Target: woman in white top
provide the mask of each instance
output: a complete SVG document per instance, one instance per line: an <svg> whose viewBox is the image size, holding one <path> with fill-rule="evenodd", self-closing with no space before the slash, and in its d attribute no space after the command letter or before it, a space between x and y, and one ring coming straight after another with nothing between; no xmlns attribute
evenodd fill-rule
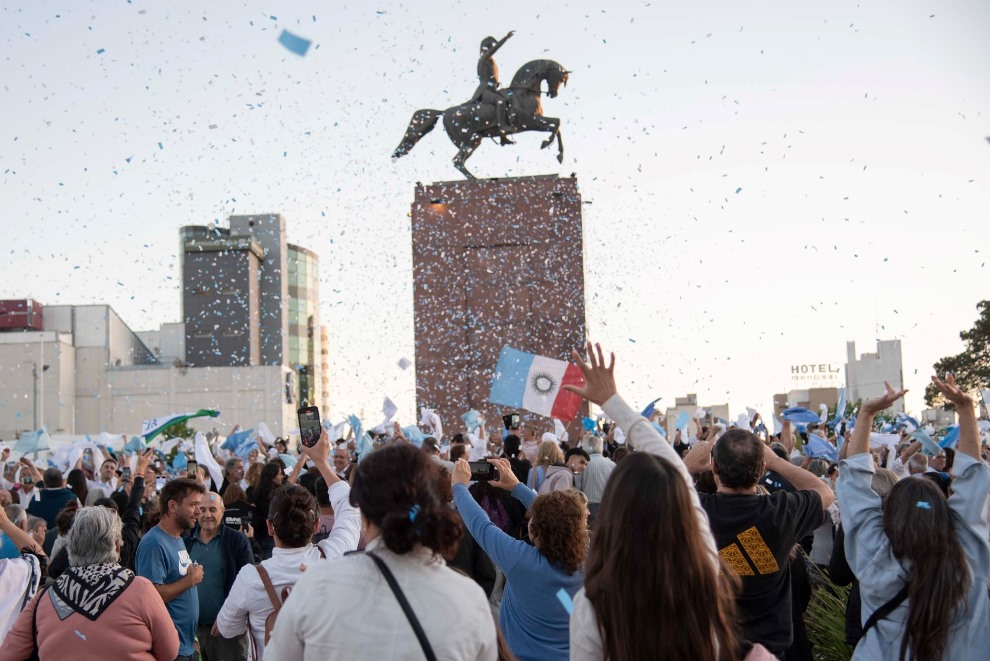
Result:
<svg viewBox="0 0 990 661"><path fill-rule="evenodd" d="M564 387L598 405L614 420L636 450L617 465L605 487L585 567L584 588L575 595L570 627L570 660L634 661L647 658L722 661L773 659L769 652L760 645L744 649L738 638L735 599L738 579L721 568L714 538L687 469L670 444L665 441L646 419L627 405L617 393L613 374L614 354L606 368L600 344L595 355L591 343L587 344L588 364L574 351L574 357L584 373L586 381L584 388Z"/></svg>
<svg viewBox="0 0 990 661"><path fill-rule="evenodd" d="M376 555L393 574L437 659L494 661L497 657L496 628L483 589L473 580L447 567L442 556L455 549L462 533L456 514L441 501L437 487L440 470L427 454L410 445L394 445L373 452L358 465L353 480L351 498L361 511L368 554ZM280 612L264 661L354 659L424 659L424 650L409 620L375 560L361 553L311 566Z"/></svg>
<svg viewBox="0 0 990 661"><path fill-rule="evenodd" d="M325 430L316 446L301 449L314 463L328 485L329 498L335 513L335 521L329 536L317 544L312 544L312 537L318 525L318 510L315 498L305 488L293 485L284 486L273 494L266 523L275 543L272 557L260 563L269 576L277 595L281 595L283 588L294 586L307 566L311 567L325 558L340 558L347 552L357 548L360 531L360 514L349 502L350 487L338 477L328 462L329 444ZM217 617L213 632L228 638L239 636L249 629L259 660L265 650L265 620L275 610L257 567L248 564L239 572Z"/></svg>

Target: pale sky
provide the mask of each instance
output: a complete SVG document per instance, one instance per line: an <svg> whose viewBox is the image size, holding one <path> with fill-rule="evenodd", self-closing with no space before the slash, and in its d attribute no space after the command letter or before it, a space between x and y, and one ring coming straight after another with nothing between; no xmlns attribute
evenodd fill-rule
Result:
<svg viewBox="0 0 990 661"><path fill-rule="evenodd" d="M618 353L620 388L635 406L696 391L702 403L730 402L733 417L748 404L769 412L773 393L789 389L791 363L844 362L847 339L872 352L876 338L902 338L909 410L916 411L933 361L963 348L957 334L974 323L977 301L989 297L990 205L990 4L982 0L847 2L587 2L413 3L243 2L17 1L0 10L0 191L10 254L0 270L0 298L34 297L44 304L108 303L137 331L180 319L179 226L222 222L232 213L279 212L287 218L289 239L321 255L322 320L331 331L331 419L364 410L369 422L389 395L406 421L414 414L413 370L401 371L395 361L413 355L409 210L415 183L460 178L449 162L455 150L438 129L395 165L388 160L414 110L462 103L473 92L479 40L517 30L496 56L505 83L529 59L550 58L573 70L568 88L543 104L546 115L563 118L564 164L538 148L542 134L523 135L513 148L484 143L468 165L481 177L575 172L585 202L587 316L590 335ZM303 59L276 42L283 28L315 42Z"/></svg>

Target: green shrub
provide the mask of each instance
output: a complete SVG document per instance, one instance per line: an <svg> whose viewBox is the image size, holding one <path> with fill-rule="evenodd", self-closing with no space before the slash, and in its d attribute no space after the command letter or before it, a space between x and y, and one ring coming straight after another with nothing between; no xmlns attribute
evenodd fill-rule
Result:
<svg viewBox="0 0 990 661"><path fill-rule="evenodd" d="M820 661L850 661L854 649L845 643L845 613L850 587L840 587L831 582L827 576L820 572L812 570L811 578L814 588L812 597L805 614L804 618L809 638L813 645L815 660Z"/></svg>

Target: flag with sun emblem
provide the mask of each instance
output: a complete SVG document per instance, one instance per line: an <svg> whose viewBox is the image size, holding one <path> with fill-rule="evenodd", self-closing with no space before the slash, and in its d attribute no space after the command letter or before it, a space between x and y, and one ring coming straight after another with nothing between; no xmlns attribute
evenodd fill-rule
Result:
<svg viewBox="0 0 990 661"><path fill-rule="evenodd" d="M575 418L582 403L582 398L562 388L563 385L583 386L585 382L583 374L577 366L564 361L536 355L505 346L500 353L491 388L489 401L493 403L527 410L548 417L556 418L568 422Z"/></svg>

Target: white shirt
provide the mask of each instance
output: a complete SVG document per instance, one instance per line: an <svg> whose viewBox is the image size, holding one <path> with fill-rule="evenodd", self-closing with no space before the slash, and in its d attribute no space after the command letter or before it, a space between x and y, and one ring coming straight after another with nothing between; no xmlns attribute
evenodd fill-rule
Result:
<svg viewBox="0 0 990 661"><path fill-rule="evenodd" d="M539 441L535 440L529 441L521 441L521 449L525 456L531 463L535 463L539 447Z"/></svg>
<svg viewBox="0 0 990 661"><path fill-rule="evenodd" d="M87 484L89 489L100 488L106 491L108 495L113 493L117 488L118 481L116 477L112 477L108 482L104 482L101 480L96 480L92 481L87 479Z"/></svg>
<svg viewBox="0 0 990 661"><path fill-rule="evenodd" d="M40 490L36 483L29 494L24 494L23 488L17 491L20 501L20 505L26 509L29 503L35 500L40 500Z"/></svg>
<svg viewBox="0 0 990 661"><path fill-rule="evenodd" d="M473 433L467 433L466 436L471 446L469 453L469 461L482 461L487 455L487 445L484 439Z"/></svg>
<svg viewBox="0 0 990 661"><path fill-rule="evenodd" d="M260 659L265 651L265 621L274 608L255 565L246 565L240 570L216 619L217 628L224 637L231 638L238 636L250 629ZM329 487L329 498L335 514L335 522L328 538L317 543L328 559L339 558L346 552L357 548L361 524L359 511L349 504L350 486L345 482L337 482ZM280 595L283 587L294 586L302 575L301 565L307 565L307 579L316 566L322 563L322 557L317 545L309 544L300 548L274 548L272 557L261 563L269 574L276 591ZM284 612L284 607L279 615L280 620Z"/></svg>
<svg viewBox="0 0 990 661"><path fill-rule="evenodd" d="M321 661L363 659L422 660L424 655L412 627L380 570L371 558L357 554L320 564L307 571L306 580L300 583L281 611L264 661ZM498 656L494 619L483 590L471 579L447 567L443 560L422 546L404 555L393 554L378 538L367 544L389 567L417 617L438 659L453 661L494 661Z"/></svg>
<svg viewBox="0 0 990 661"><path fill-rule="evenodd" d="M909 477L909 471L907 465L902 461L900 456L896 456L888 465L889 470L891 470L899 480Z"/></svg>

